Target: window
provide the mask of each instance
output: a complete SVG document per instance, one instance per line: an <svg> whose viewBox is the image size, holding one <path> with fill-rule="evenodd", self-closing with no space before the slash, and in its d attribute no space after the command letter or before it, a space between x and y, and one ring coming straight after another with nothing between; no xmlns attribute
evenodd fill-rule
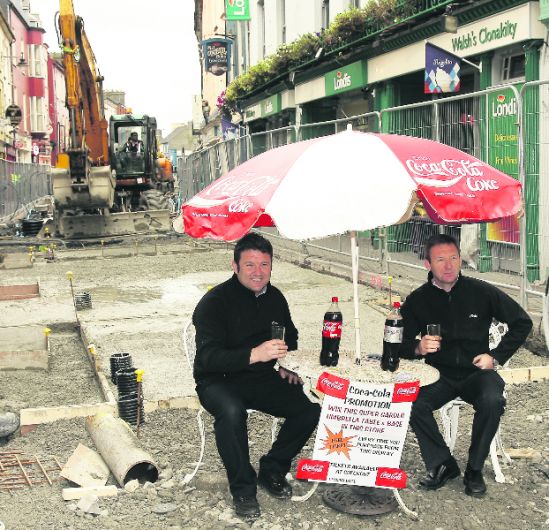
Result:
<svg viewBox="0 0 549 530"><path fill-rule="evenodd" d="M330 0L323 0L322 3L322 14L321 27L324 29L328 28L330 22L329 1Z"/></svg>
<svg viewBox="0 0 549 530"><path fill-rule="evenodd" d="M258 8L258 41L260 58L262 59L266 56L265 29L265 13L264 0L258 0L257 6Z"/></svg>
<svg viewBox="0 0 549 530"><path fill-rule="evenodd" d="M515 55L503 57L502 74L502 80L507 80L520 78L524 78L525 74L525 56L526 55L522 54Z"/></svg>
<svg viewBox="0 0 549 530"><path fill-rule="evenodd" d="M279 16L280 38L280 44L286 43L286 4L285 0L279 0Z"/></svg>
<svg viewBox="0 0 549 530"><path fill-rule="evenodd" d="M32 132L46 132L46 112L45 97L30 96L30 107L31 129Z"/></svg>
<svg viewBox="0 0 549 530"><path fill-rule="evenodd" d="M349 8L360 8L360 0L350 0L349 3Z"/></svg>
<svg viewBox="0 0 549 530"><path fill-rule="evenodd" d="M44 66L43 49L41 45L32 45L32 44L28 46L28 73L30 77L45 77Z"/></svg>

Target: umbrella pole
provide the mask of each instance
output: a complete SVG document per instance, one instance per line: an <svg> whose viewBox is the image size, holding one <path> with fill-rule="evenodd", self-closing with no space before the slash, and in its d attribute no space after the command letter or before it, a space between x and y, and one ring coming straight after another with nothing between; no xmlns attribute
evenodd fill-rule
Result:
<svg viewBox="0 0 549 530"><path fill-rule="evenodd" d="M359 255L357 236L356 231L351 231L351 248L352 268L353 290L355 330L355 364L361 364L361 350L360 331L359 308L358 285Z"/></svg>

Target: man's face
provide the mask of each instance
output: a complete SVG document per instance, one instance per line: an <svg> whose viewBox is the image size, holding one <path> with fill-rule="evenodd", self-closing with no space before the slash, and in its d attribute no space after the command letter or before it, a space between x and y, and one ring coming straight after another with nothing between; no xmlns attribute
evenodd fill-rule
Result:
<svg viewBox="0 0 549 530"><path fill-rule="evenodd" d="M460 272L461 262L459 252L455 245L451 244L440 244L432 247L430 251L430 262L426 260L424 265L431 271L436 282L441 288L451 288L456 282Z"/></svg>
<svg viewBox="0 0 549 530"><path fill-rule="evenodd" d="M130 136L131 140L136 141L138 140L138 136L137 133L132 133Z"/></svg>
<svg viewBox="0 0 549 530"><path fill-rule="evenodd" d="M246 250L241 253L239 263L232 262L233 269L237 277L241 284L255 293L260 293L270 280L272 267L272 261L270 255L256 250Z"/></svg>

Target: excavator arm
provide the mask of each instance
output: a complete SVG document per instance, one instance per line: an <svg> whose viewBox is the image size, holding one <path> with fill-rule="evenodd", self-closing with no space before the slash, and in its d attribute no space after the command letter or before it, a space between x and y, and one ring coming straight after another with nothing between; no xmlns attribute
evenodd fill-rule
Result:
<svg viewBox="0 0 549 530"><path fill-rule="evenodd" d="M59 210L80 210L108 209L113 205L115 182L109 163L108 134L108 125L104 115L102 84L103 79L98 72L94 55L84 29L83 20L75 14L72 0L60 0L59 23L59 37L65 71L66 101L70 119L70 137L69 146L64 156L60 156L60 165L52 172L55 200Z"/></svg>

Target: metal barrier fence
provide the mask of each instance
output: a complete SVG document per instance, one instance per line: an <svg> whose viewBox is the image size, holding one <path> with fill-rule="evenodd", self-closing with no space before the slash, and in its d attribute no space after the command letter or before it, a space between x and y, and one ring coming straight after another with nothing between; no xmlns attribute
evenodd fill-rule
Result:
<svg viewBox="0 0 549 530"><path fill-rule="evenodd" d="M423 269L423 243L434 232L449 232L458 239L467 272L506 288L518 297L525 308L532 303L534 311L538 309L542 292L540 285L549 277L549 163L549 122L547 118L549 98L549 80L524 83L520 89L510 85L504 85L477 92L386 109L378 113L370 113L337 120L301 125L290 136L287 132L284 143L337 133L351 124L355 130L400 134L432 139L455 147L471 154L522 181L525 215L520 219L505 219L497 223L455 226L434 225L419 206L411 219L406 224L365 232L359 234L361 266L377 272L388 273L401 267ZM341 236L303 245L308 249L317 249L333 253L333 259L348 258L347 237ZM250 157L280 144L275 141L281 131L268 131L247 136ZM189 169L193 183L203 182L207 185L221 174L198 177ZM189 198L205 186L194 185L185 198ZM195 170L197 160L207 156L205 152L193 153ZM234 159L228 169L245 160Z"/></svg>
<svg viewBox="0 0 549 530"><path fill-rule="evenodd" d="M21 207L43 196L52 195L51 174L51 168L46 165L30 164L13 162L0 159L0 217L8 216L14 213Z"/></svg>

